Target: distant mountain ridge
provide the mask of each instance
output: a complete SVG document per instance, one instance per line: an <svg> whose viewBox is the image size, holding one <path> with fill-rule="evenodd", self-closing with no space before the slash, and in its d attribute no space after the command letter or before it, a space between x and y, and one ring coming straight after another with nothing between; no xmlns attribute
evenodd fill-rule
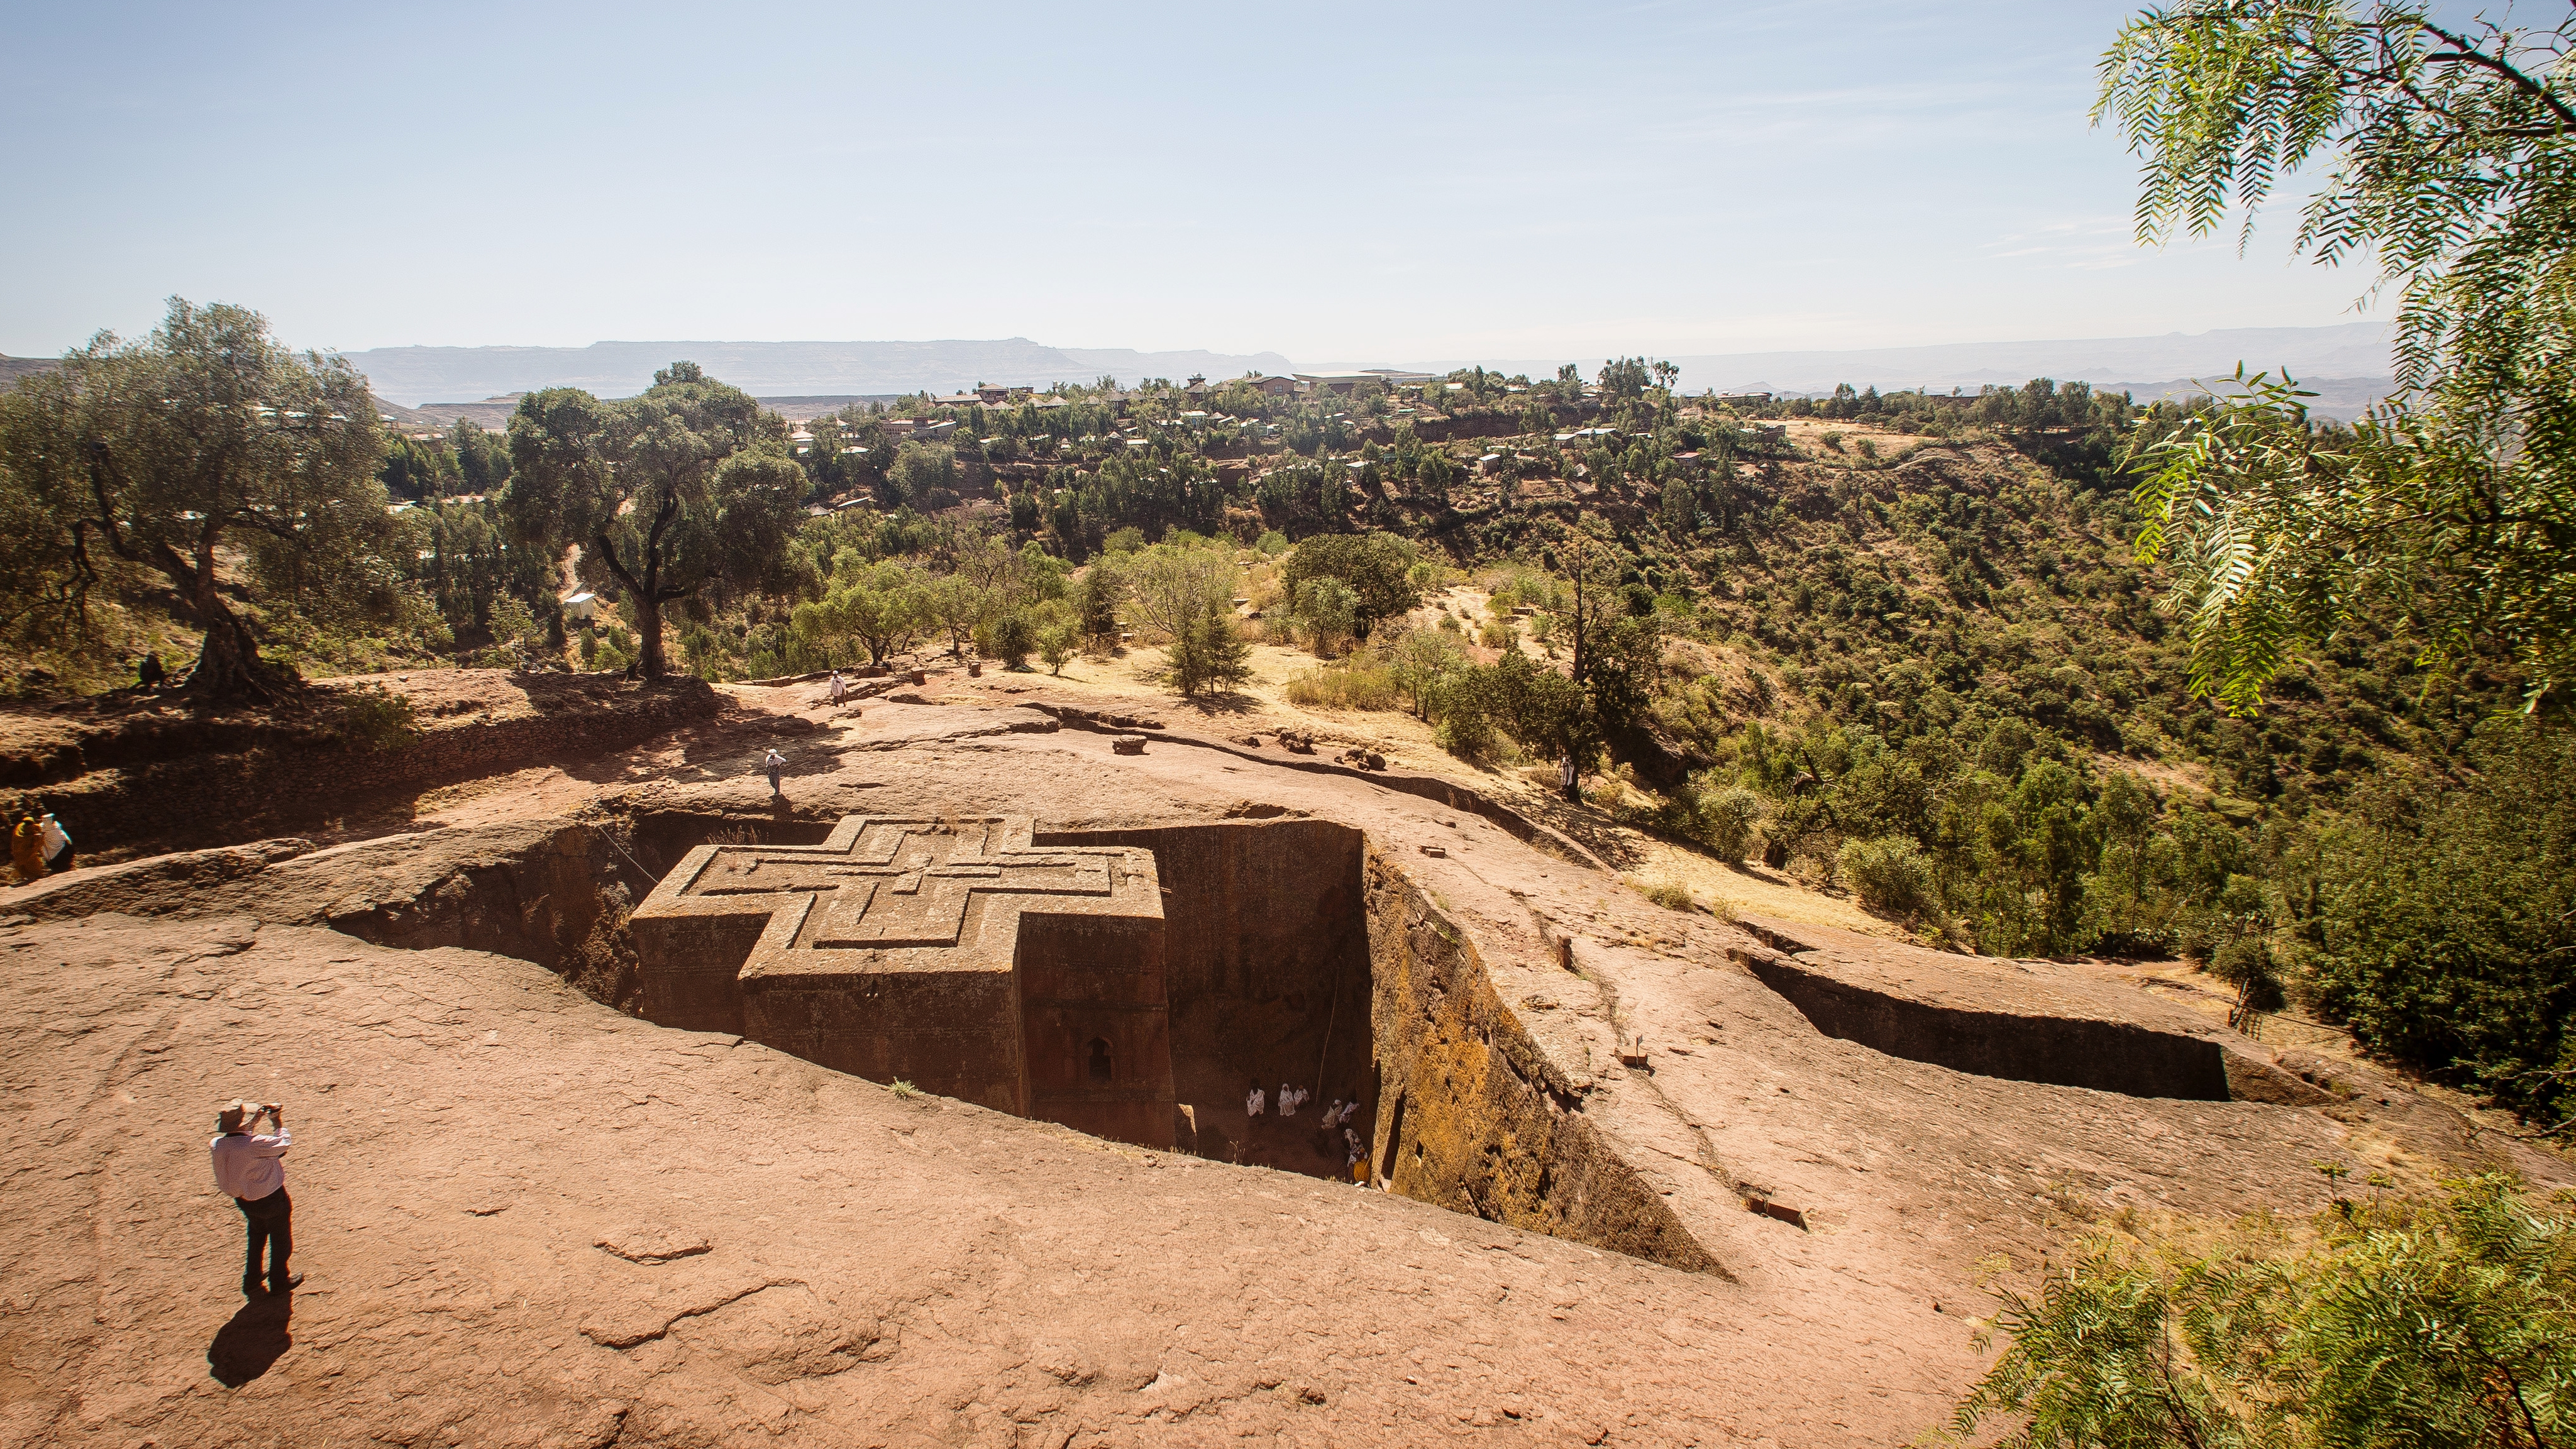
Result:
<svg viewBox="0 0 2576 1449"><path fill-rule="evenodd" d="M2392 376L2389 326L2381 322L2357 322L2321 327L2231 329L2107 339L2071 339L1949 344L1894 348L1671 356L1686 392L1706 390L1822 394L1845 382L1860 388L1975 391L1984 385L2017 385L2041 376L2160 395L2189 379L2215 384L2243 363L2249 372L2289 370L2301 378L2386 379ZM1574 360L1588 378L1600 367L1600 358L1446 361L1422 364L1422 370L1443 372L1475 364L1512 374L1553 375L1560 363Z"/></svg>
<svg viewBox="0 0 2576 1449"><path fill-rule="evenodd" d="M582 347L387 347L347 353L381 399L408 406L486 398L554 386L574 386L608 397L629 396L649 387L654 372L676 360L696 361L710 375L755 394L792 396L898 394L924 390L951 392L978 384L1045 387L1058 382L1087 384L1106 374L1129 384L1147 375L1182 379L1196 371L1217 379L1249 371L1286 372L1292 364L1276 352L1236 355L1200 350L1151 352L1128 349L1057 348L1022 338L991 340L805 342L605 341Z"/></svg>
<svg viewBox="0 0 2576 1449"><path fill-rule="evenodd" d="M607 397L629 396L648 386L654 371L682 358L759 397L791 401L957 390L979 383L1037 387L1113 376L1130 384L1141 378L1288 373L1297 369L1284 355L1057 347L1014 338L994 340L816 342L604 341L584 347L389 347L346 354L369 378L380 402L410 409L445 403L444 413L482 417L490 401L544 386L578 386ZM2133 392L2143 400L2183 396L2228 377L2241 361L2250 372L2287 370L2318 388L2317 414L2349 420L2390 390L2389 328L2381 322L2359 322L2323 327L2214 330L2197 334L1674 356L1683 389L1823 395L1837 386L1970 391L2046 377ZM1551 376L1569 360L1591 378L1601 357L1448 359L1416 365L1434 373L1477 364L1514 375ZM0 387L53 365L51 359L0 358ZM1367 356L1354 365L1384 366L1387 359Z"/></svg>

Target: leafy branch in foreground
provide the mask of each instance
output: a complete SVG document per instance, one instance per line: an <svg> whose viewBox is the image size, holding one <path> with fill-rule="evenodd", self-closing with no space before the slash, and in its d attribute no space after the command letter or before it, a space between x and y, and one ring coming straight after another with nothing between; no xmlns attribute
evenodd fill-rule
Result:
<svg viewBox="0 0 2576 1449"><path fill-rule="evenodd" d="M2576 1248L2567 1218L2531 1206L2513 1179L2496 1174L2454 1184L2441 1200L2345 1201L2301 1226L2258 1219L2208 1241L2179 1236L2143 1241L2105 1232L2085 1242L2071 1263L2049 1272L2035 1297L2007 1293L1995 1323L2011 1344L1956 1411L1951 1428L1965 1436L1999 1414L2025 1420L1997 1444L2018 1449L2189 1445L2209 1449L2379 1449L2544 1449L2576 1437Z"/></svg>
<svg viewBox="0 0 2576 1449"><path fill-rule="evenodd" d="M2327 265L2368 254L2397 296L2399 399L2373 412L2344 455L2319 454L2294 389L2258 378L2143 456L2144 554L2175 543L2183 587L2174 602L2194 631L2194 689L2248 711L2294 637L2330 632L2361 593L2385 595L2439 659L2493 644L2511 653L2533 704L2576 669L2576 486L2576 286L2576 110L2565 64L2576 18L2545 29L2444 25L2420 8L2382 3L2363 11L2341 0L2188 0L2132 19L2103 59L2096 119L2112 118L2145 160L2137 212L2141 243L2211 232L2234 203L2246 207L2245 230L2284 174L2330 156L2334 166L2307 206L2294 245Z"/></svg>

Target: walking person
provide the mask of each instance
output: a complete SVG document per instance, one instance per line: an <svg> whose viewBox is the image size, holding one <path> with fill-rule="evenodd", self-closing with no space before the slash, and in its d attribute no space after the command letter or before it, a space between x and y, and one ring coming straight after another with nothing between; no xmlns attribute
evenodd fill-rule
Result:
<svg viewBox="0 0 2576 1449"><path fill-rule="evenodd" d="M209 1144L217 1186L235 1200L246 1221L247 1242L242 1291L246 1297L261 1293L263 1248L266 1256L265 1281L269 1294L286 1294L303 1281L303 1275L290 1272L292 1203L285 1189L282 1159L292 1145L280 1103L252 1104L238 1099L218 1111L219 1134ZM266 1117L275 1130L270 1135L251 1132Z"/></svg>
<svg viewBox="0 0 2576 1449"><path fill-rule="evenodd" d="M1568 751L1561 754L1560 765L1561 784L1565 797L1569 803L1582 804L1582 798L1578 786L1578 773L1572 752Z"/></svg>
<svg viewBox="0 0 2576 1449"><path fill-rule="evenodd" d="M73 862L73 842L51 811L47 811L39 818L40 845L47 873L62 873L71 870Z"/></svg>
<svg viewBox="0 0 2576 1449"><path fill-rule="evenodd" d="M762 767L767 776L774 796L781 794L781 781L787 761L774 747L767 751Z"/></svg>
<svg viewBox="0 0 2576 1449"><path fill-rule="evenodd" d="M829 687L829 702L836 707L841 706L846 700L848 692L848 685L838 670L834 669L831 675Z"/></svg>
<svg viewBox="0 0 2576 1449"><path fill-rule="evenodd" d="M42 831L34 813L24 813L16 822L10 833L11 862L19 884L33 883L45 874L42 844Z"/></svg>
<svg viewBox="0 0 2576 1449"><path fill-rule="evenodd" d="M138 664L138 687L145 692L154 692L160 689L166 677L166 670L156 651L148 652Z"/></svg>

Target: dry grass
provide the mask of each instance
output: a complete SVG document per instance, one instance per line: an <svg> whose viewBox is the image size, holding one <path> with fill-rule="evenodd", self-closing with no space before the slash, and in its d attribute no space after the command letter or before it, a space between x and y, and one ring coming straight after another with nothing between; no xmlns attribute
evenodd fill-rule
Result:
<svg viewBox="0 0 2576 1449"><path fill-rule="evenodd" d="M1311 669L1290 677L1283 686L1282 695L1289 703L1308 708L1388 711L1398 708L1397 691L1392 674L1385 669L1362 666L1343 666Z"/></svg>
<svg viewBox="0 0 2576 1449"><path fill-rule="evenodd" d="M1699 910L1698 902L1689 890L1679 883L1667 880L1643 885L1640 890L1647 900L1667 909L1688 913Z"/></svg>

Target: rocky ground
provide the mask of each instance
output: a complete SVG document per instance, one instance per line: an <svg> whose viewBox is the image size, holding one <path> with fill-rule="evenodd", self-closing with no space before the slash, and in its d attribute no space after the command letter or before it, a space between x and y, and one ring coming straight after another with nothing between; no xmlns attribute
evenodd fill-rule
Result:
<svg viewBox="0 0 2576 1449"><path fill-rule="evenodd" d="M1978 1368L1972 1317L1992 1310L1981 1263L2001 1253L2023 1270L2102 1215L2307 1210L2324 1202L2329 1159L2417 1185L2442 1169L2501 1162L2555 1183L2564 1169L2365 1067L2278 1051L2112 971L2040 962L1970 962L1792 919L1725 920L1652 906L1586 846L1424 770L1353 771L1160 713L1139 756L1080 723L1095 699L1020 676L944 680L848 711L744 690L718 721L599 759L536 765L426 795L371 834L229 855L223 868L147 863L87 870L5 897L7 1153L15 1218L0 1335L0 1443L1199 1443L1249 1435L1330 1444L1505 1435L1546 1443L1897 1444L1935 1425ZM469 950L387 950L345 933L449 894L551 823L687 816L769 823L931 811L1033 813L1047 830L1314 816L1361 828L1473 944L1496 993L1599 1130L1719 1265L1685 1273L1378 1192L1111 1144L822 1071L752 1044L658 1028L598 1005L531 963ZM2266 1099L2183 1100L1965 1072L1826 1034L1776 985L1789 971L1958 1022L2110 1023L2225 1054ZM202 1152L213 1105L242 1094L289 1101L303 1292L245 1307L235 1290L239 1216L214 1192ZM772 743L792 762L779 799L751 771Z"/></svg>

